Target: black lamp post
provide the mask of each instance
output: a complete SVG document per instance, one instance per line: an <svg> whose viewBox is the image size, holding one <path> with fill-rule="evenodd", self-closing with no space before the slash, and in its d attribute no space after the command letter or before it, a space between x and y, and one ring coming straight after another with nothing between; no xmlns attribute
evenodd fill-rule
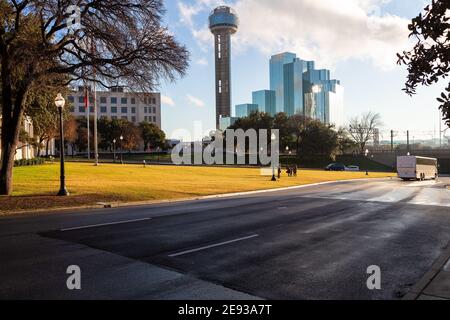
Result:
<svg viewBox="0 0 450 320"><path fill-rule="evenodd" d="M271 181L277 181L275 174L275 164L273 160L273 157L272 159L272 177ZM273 133L272 132L271 139L272 142L273 144L276 139L276 135Z"/></svg>
<svg viewBox="0 0 450 320"><path fill-rule="evenodd" d="M113 163L116 163L116 139L113 139Z"/></svg>
<svg viewBox="0 0 450 320"><path fill-rule="evenodd" d="M123 164L123 145L122 147L123 140L123 138L124 140L123 135L120 136L120 142L121 140L120 145L120 152L121 164Z"/></svg>
<svg viewBox="0 0 450 320"><path fill-rule="evenodd" d="M55 100L55 104L59 111L60 131L60 189L57 195L60 196L66 196L70 195L66 188L65 181L65 174L64 151L64 135L63 124L62 111L65 105L65 100L61 94L59 92Z"/></svg>
<svg viewBox="0 0 450 320"><path fill-rule="evenodd" d="M370 150L366 149L365 154L366 159L368 159L369 151ZM369 174L368 169L368 163L366 166L366 176L370 175Z"/></svg>

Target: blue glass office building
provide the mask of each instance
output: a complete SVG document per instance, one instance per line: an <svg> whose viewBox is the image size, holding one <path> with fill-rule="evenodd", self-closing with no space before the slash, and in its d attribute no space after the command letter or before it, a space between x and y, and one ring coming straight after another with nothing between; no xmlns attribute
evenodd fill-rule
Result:
<svg viewBox="0 0 450 320"><path fill-rule="evenodd" d="M331 79L330 71L326 69L315 69L315 65L314 61L307 61L297 58L296 54L287 52L278 54L271 57L270 62L270 90L263 90L252 92L252 100L253 104L245 104L236 106L236 117L243 117L248 116L251 112L256 110L274 115L277 113L283 112L290 116L297 114L303 115L310 118L316 119L329 124L333 124L339 127L343 125L343 111L344 105L343 101L344 89L341 85L339 80Z"/></svg>
<svg viewBox="0 0 450 320"><path fill-rule="evenodd" d="M224 131L231 126L240 118L236 117L221 117L219 120L219 129L223 131Z"/></svg>
<svg viewBox="0 0 450 320"><path fill-rule="evenodd" d="M252 102L253 104L258 106L258 110L261 112L265 112L270 114L272 116L276 114L276 96L275 91L269 90L259 90L261 91L256 91L252 93Z"/></svg>
<svg viewBox="0 0 450 320"><path fill-rule="evenodd" d="M307 61L297 58L294 53L281 53L271 57L270 62L270 89L276 92L276 112L285 112L289 117L295 114L299 114L328 123L332 123L338 126L343 125L343 88L338 80L332 80L330 76L330 71L325 69L315 69L315 65L314 61Z"/></svg>
<svg viewBox="0 0 450 320"><path fill-rule="evenodd" d="M235 116L239 118L246 117L252 113L253 112L259 111L258 109L258 105L256 104L241 104L235 106Z"/></svg>

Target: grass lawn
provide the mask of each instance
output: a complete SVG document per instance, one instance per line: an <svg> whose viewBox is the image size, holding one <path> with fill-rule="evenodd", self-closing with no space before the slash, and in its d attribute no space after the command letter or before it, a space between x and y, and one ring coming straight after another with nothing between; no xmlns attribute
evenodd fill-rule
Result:
<svg viewBox="0 0 450 320"><path fill-rule="evenodd" d="M131 202L187 198L199 196L283 187L335 180L366 178L365 173L361 172L331 172L308 170L300 170L298 176L290 178L283 173L282 179L276 182L271 182L269 177L260 175L260 169L236 168L157 166L128 165L112 164L106 164L96 167L89 163L66 163L66 179L70 197L55 197L59 187L59 164L55 163L40 166L20 167L14 169L13 197L0 197L0 214L6 214L13 211L54 208L61 208L94 205L99 202ZM369 177L374 178L396 176L392 173L371 173Z"/></svg>

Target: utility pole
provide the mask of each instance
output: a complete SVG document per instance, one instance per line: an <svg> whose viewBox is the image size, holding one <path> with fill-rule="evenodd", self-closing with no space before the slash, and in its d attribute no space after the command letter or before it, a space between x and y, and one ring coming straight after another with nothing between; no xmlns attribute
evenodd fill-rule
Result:
<svg viewBox="0 0 450 320"><path fill-rule="evenodd" d="M407 151L409 154L410 150L410 144L409 129L407 132Z"/></svg>
<svg viewBox="0 0 450 320"><path fill-rule="evenodd" d="M440 149L442 149L442 132L443 134L442 127L442 121L441 112L439 108L439 141Z"/></svg>
<svg viewBox="0 0 450 320"><path fill-rule="evenodd" d="M395 151L394 150L394 130L391 130L391 152Z"/></svg>

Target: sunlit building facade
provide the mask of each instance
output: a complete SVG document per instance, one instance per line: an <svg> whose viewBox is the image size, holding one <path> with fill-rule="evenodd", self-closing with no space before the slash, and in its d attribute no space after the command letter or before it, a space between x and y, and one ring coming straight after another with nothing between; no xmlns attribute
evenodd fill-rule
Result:
<svg viewBox="0 0 450 320"><path fill-rule="evenodd" d="M253 104L258 106L258 110L261 112L265 112L273 116L274 115L276 114L276 96L275 91L269 90L261 90L259 91L254 91L252 94L252 102Z"/></svg>
<svg viewBox="0 0 450 320"><path fill-rule="evenodd" d="M270 90L263 90L252 92L252 104L242 104L236 106L236 117L246 117L253 111L265 112L275 116L276 113L285 112L288 116L297 115L303 115L310 118L319 120L324 123L334 125L338 128L344 125L343 119L344 105L344 89L339 80L333 79L332 80L330 70L324 69L315 69L315 61L308 61L300 59L293 53L286 52L272 56L270 60Z"/></svg>
<svg viewBox="0 0 450 320"><path fill-rule="evenodd" d="M325 69L315 69L315 65L314 61L307 61L300 59L293 53L281 53L271 57L270 62L270 90L275 91L276 99L276 112L284 112L289 116L296 114L300 114L339 127L343 125L343 101L344 89L341 85L339 80L331 79L330 71Z"/></svg>
<svg viewBox="0 0 450 320"><path fill-rule="evenodd" d="M239 118L246 117L250 115L253 112L259 111L258 106L257 104L241 104L235 106L235 116Z"/></svg>

